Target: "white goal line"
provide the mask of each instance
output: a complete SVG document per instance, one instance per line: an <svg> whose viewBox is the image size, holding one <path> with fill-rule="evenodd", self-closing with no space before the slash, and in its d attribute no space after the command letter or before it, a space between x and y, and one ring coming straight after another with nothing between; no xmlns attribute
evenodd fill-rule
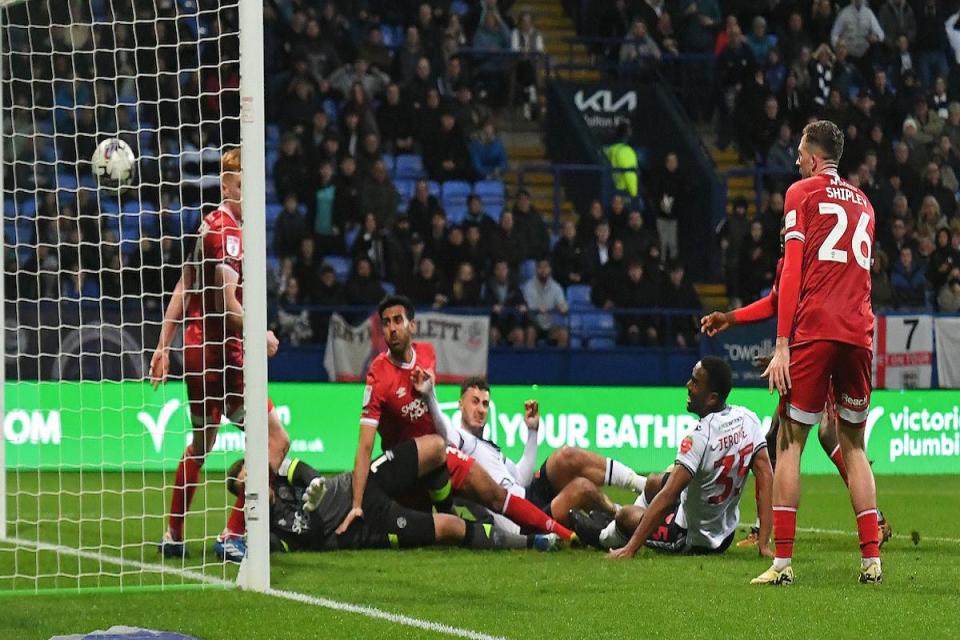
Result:
<svg viewBox="0 0 960 640"><path fill-rule="evenodd" d="M352 613L397 624L434 632L445 635L473 640L508 640L501 636L496 636L404 615L389 612L377 608L338 601L285 590L269 589L261 593L269 596L338 611ZM143 571L167 574L211 585L226 587L237 587L234 582L192 571L157 563L148 563L55 544L12 537L1 540L0 545L9 544L41 551L53 552L99 562L139 569Z"/></svg>

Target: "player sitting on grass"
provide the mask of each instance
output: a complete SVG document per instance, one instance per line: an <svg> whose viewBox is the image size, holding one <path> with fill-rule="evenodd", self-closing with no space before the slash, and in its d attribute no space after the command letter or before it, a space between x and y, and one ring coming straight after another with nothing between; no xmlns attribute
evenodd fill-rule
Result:
<svg viewBox="0 0 960 640"><path fill-rule="evenodd" d="M535 400L526 401L524 407L527 435L523 455L517 464L505 457L498 446L481 436L489 415L490 399L490 386L483 377L471 377L462 382L459 403L461 414L460 426L455 426L439 408L432 375L419 367L414 375L416 389L427 401L438 432L452 445L472 456L494 480L513 494L526 498L544 512L566 525L570 509L595 509L614 516L617 506L598 488L605 484L618 486L639 492L643 490L646 480L619 462L574 447L564 447L549 456L535 476L538 445L539 407Z"/></svg>
<svg viewBox="0 0 960 640"><path fill-rule="evenodd" d="M723 553L732 542L739 520L739 502L748 471L753 470L760 489L760 530L759 550L762 555L772 557L768 544L772 523L772 472L765 440L758 417L746 408L725 403L732 386L732 371L722 359L707 356L695 365L687 385L688 394L687 409L700 417L700 422L681 442L673 469L661 477L650 476L644 495L638 502L649 500L649 507L638 506L624 507L603 532L576 531L583 541L611 549L610 558L631 558L643 545L666 551L684 553Z"/></svg>
<svg viewBox="0 0 960 640"><path fill-rule="evenodd" d="M556 534L520 536L485 525L465 521L456 516L443 513L431 514L401 506L395 499L415 487L419 479L446 464L445 444L439 436L431 435L403 442L394 449L386 451L371 464L363 501L364 519L355 519L342 535L334 531L350 509L353 502L351 471L325 479L303 461L286 459L272 485L270 519L271 551L328 551L349 549L413 547L435 545L456 545L473 549L523 549L554 550L559 548L559 538ZM228 489L235 495L243 495L245 476L244 460L239 459L228 470Z"/></svg>

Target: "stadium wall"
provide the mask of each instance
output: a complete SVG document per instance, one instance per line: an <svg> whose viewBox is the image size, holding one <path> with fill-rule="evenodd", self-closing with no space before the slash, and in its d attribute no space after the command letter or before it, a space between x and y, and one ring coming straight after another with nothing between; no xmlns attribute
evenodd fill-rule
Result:
<svg viewBox="0 0 960 640"><path fill-rule="evenodd" d="M169 383L157 391L141 382L17 383L18 406L8 406L3 426L9 470L108 471L138 472L167 470L169 460L179 454L191 435L182 383ZM538 398L542 412L540 461L559 446L576 446L613 456L641 472L658 471L672 463L680 441L697 420L685 411L686 393L683 387L617 387L495 386L487 436L514 460L521 456L524 441L523 400ZM875 391L867 425L868 454L877 474L940 474L960 472L960 397L949 391ZM363 384L273 383L268 392L292 438L291 453L326 471L349 470L353 465ZM223 428L204 470L222 470L243 453L243 434L230 425ZM735 389L730 401L753 409L767 425L777 400L762 389ZM804 460L805 473L832 474L836 469L813 441ZM442 408L454 415L459 388L441 386L439 394ZM116 407L105 420L98 414L111 405Z"/></svg>

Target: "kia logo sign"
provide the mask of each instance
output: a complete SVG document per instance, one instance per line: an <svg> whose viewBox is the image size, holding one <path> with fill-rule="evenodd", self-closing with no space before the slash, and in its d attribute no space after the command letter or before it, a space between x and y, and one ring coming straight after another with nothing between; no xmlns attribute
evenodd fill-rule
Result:
<svg viewBox="0 0 960 640"><path fill-rule="evenodd" d="M614 113L624 110L631 112L637 108L637 96L635 91L627 91L621 96L614 98L614 92L607 90L599 90L586 97L583 90L578 90L574 97L575 103L580 112L591 111L610 113Z"/></svg>

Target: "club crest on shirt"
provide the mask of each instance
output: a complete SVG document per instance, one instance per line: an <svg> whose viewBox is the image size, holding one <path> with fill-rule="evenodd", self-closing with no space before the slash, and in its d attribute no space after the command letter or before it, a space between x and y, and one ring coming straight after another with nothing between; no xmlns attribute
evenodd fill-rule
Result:
<svg viewBox="0 0 960 640"><path fill-rule="evenodd" d="M233 236L226 236L226 253L232 257L239 257L240 253L240 238Z"/></svg>
<svg viewBox="0 0 960 640"><path fill-rule="evenodd" d="M685 454L689 452L693 445L693 440L691 436L686 436L681 442L680 446L680 450L681 454Z"/></svg>

